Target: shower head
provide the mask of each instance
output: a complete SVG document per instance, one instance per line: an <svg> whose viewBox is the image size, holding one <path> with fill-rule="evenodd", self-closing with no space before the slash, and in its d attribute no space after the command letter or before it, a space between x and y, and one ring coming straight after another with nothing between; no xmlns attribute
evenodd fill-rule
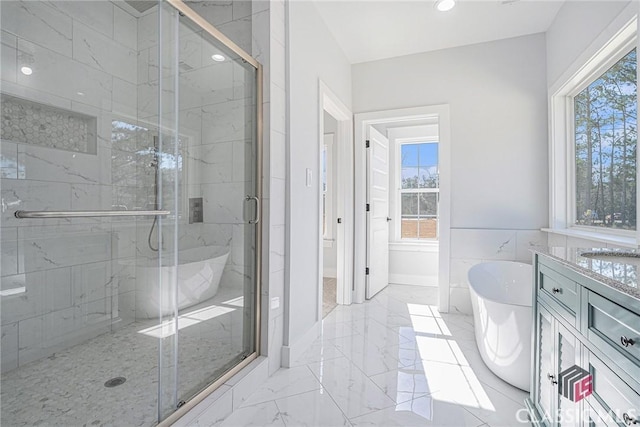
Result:
<svg viewBox="0 0 640 427"><path fill-rule="evenodd" d="M159 3L155 0L125 0L126 3L138 11L138 12L143 13L150 9L158 4Z"/></svg>

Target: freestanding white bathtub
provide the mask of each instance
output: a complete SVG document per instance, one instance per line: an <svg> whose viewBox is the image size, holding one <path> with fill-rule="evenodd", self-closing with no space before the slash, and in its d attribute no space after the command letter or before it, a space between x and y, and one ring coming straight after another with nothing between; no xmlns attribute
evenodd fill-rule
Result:
<svg viewBox="0 0 640 427"><path fill-rule="evenodd" d="M512 385L529 392L531 365L532 290L532 268L529 264L507 261L484 262L473 266L468 274L475 328L475 335L478 348L484 362L496 375Z"/></svg>
<svg viewBox="0 0 640 427"><path fill-rule="evenodd" d="M173 312L173 280L177 272L178 294L178 309L189 307L211 298L217 293L222 275L229 253L229 247L213 246L207 246L185 250L179 252L178 267L173 264L173 258L163 259L163 265L159 275L157 260L136 266L136 318L144 319L157 318L161 309L163 316ZM157 285L160 277L162 286Z"/></svg>

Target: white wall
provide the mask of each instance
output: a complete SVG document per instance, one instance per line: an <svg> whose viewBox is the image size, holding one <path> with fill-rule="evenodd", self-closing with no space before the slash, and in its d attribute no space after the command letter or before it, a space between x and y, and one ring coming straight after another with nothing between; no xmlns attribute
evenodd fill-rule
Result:
<svg viewBox="0 0 640 427"><path fill-rule="evenodd" d="M285 324L285 345L292 346L317 323L319 265L318 267L320 237L318 233L319 216L319 187L317 181L319 174L319 115L318 106L319 80L323 81L340 99L347 107L351 108L351 66L323 22L313 2L292 1L288 3L290 24L289 41L289 68L290 72L289 91L290 113L289 117L288 214L287 252L289 256L287 273L288 293ZM306 168L312 169L313 181L310 187L305 186Z"/></svg>
<svg viewBox="0 0 640 427"><path fill-rule="evenodd" d="M547 76L548 86L551 87L562 74L595 39L603 30L631 1L605 0L607 1L569 1L564 3L546 34L547 40Z"/></svg>
<svg viewBox="0 0 640 427"><path fill-rule="evenodd" d="M353 65L353 101L354 113L449 103L451 114L451 163L452 167L451 244L451 310L470 311L466 274L470 265L486 259L512 259L531 260L527 248L532 245L545 244L545 235L538 230L546 225L548 212L547 125L545 38L543 34L528 36Z"/></svg>

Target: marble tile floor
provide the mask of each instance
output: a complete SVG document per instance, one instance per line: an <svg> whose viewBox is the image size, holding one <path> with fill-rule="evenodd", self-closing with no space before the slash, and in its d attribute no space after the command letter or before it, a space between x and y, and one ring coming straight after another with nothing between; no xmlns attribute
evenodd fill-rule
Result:
<svg viewBox="0 0 640 427"><path fill-rule="evenodd" d="M132 323L110 333L104 334L43 359L35 361L3 374L1 380L1 398L2 415L0 422L1 426L81 426L85 425L138 426L151 426L156 424L158 399L158 337L165 336L163 353L170 361L173 354L171 331L161 329L154 319ZM186 318L185 327L180 326L179 342L178 395L187 398L204 387L211 377L218 375L215 371L238 356L242 350L242 302L237 290L221 287L216 296L210 300L181 312L181 320ZM105 381L118 376L126 377L126 382L114 388L104 387ZM162 375L165 382L170 385L174 364ZM203 373L202 366L210 367L209 371Z"/></svg>
<svg viewBox="0 0 640 427"><path fill-rule="evenodd" d="M526 393L507 384L491 373L481 360L475 343L471 316L439 313L436 307L437 289L392 284L367 303L348 306L338 306L323 320L323 333L290 368L281 368L225 419L213 405L186 424L198 426L396 426L508 426L529 425L518 421L518 413L522 419Z"/></svg>

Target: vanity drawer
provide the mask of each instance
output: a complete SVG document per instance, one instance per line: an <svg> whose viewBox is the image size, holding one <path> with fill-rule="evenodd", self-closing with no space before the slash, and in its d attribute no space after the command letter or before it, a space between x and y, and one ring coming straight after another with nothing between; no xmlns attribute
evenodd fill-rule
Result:
<svg viewBox="0 0 640 427"><path fill-rule="evenodd" d="M579 305L578 288L578 284L575 282L543 264L539 264L538 281L539 295L544 296L547 303L575 328L576 325L576 312Z"/></svg>
<svg viewBox="0 0 640 427"><path fill-rule="evenodd" d="M590 290L587 295L585 316L582 321L586 323L586 330L582 331L593 344L624 370L636 378L640 378L640 315L604 298Z"/></svg>
<svg viewBox="0 0 640 427"><path fill-rule="evenodd" d="M640 426L640 394L629 385L622 380L599 359L591 353L587 352L588 371L592 374L593 393L586 400L592 408L597 408L601 414L608 413L609 417L614 418L617 423L624 425L632 425L635 420Z"/></svg>

